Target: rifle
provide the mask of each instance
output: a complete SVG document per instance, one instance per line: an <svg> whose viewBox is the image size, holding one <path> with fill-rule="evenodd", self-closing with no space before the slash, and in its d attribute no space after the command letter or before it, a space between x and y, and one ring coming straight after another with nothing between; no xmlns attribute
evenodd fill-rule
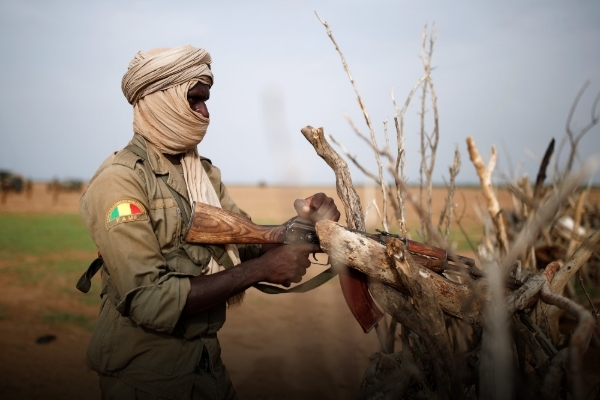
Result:
<svg viewBox="0 0 600 400"><path fill-rule="evenodd" d="M257 225L245 216L202 203L194 202L193 211L184 240L191 243L208 244L291 244L308 243L319 244L319 240L313 223L297 217L281 225ZM385 245L390 238L396 238L402 241L414 260L424 267L437 273L448 271L466 272L474 279L481 277L482 273L477 268L473 259L461 256L450 256L446 250L433 246L414 241L397 235L382 231L375 234L345 228Z"/></svg>

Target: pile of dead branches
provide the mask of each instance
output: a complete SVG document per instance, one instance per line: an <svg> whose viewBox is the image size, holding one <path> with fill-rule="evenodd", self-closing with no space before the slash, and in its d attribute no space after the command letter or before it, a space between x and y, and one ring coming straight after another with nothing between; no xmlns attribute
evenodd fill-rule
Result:
<svg viewBox="0 0 600 400"><path fill-rule="evenodd" d="M574 299L574 289L568 289L577 275L583 281L597 281L600 234L598 223L598 205L590 201L585 181L598 167L592 162L586 162L577 172L573 172L578 140L598 123L597 108L599 96L592 107L592 121L577 133L570 128L572 112L567 123L567 138L572 148L566 166L561 170L558 161L551 182L545 182L553 145L549 146L533 186L525 176L505 184L513 195L513 210L500 209L492 181L497 154L494 147L487 164L483 161L472 138L467 139L468 153L480 179L487 212L482 214L484 234L476 249L477 265L454 264L455 268L435 272L427 268L427 263L411 254L403 240L391 236L383 242L371 240L329 221L318 222L317 229L322 248L338 264L345 265L370 276L369 291L389 316L377 328L382 350L373 354L361 388L363 399L431 398L452 399L568 398L585 399L587 391L582 382L582 358L597 327L595 317ZM439 123L431 63L436 34L424 29L421 56L424 73L411 90L401 108L392 97L395 108L394 124L396 149L392 151L386 121L384 125L384 146L379 145L368 113L344 57L327 24L321 20L341 57L343 65L355 90L369 133L364 136L348 116L352 129L372 148L378 167L377 173L370 172L330 135L326 137L322 128L305 127L301 132L335 172L338 194L344 206L348 226L364 231L365 215L351 179L347 164L328 143L336 143L354 164L380 187L383 196L381 222L383 230L396 229L403 238L408 235L404 209L409 204L420 216L420 239L446 250L449 260L461 260L447 243L451 223L455 221L455 179L461 167L460 154L457 147L453 163L449 168L448 193L444 210L434 225L432 214L432 176L439 137ZM419 197L413 197L405 184L404 115L413 97L421 92L421 168ZM568 339L558 333L558 316L565 312L578 323ZM431 128L426 130L425 111L428 103L433 111ZM398 335L402 341L398 352L393 346Z"/></svg>

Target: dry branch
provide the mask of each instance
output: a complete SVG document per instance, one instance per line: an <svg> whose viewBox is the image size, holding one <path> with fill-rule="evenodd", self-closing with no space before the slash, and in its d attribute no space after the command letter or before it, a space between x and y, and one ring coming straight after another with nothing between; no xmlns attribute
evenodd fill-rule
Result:
<svg viewBox="0 0 600 400"><path fill-rule="evenodd" d="M595 328L593 317L584 307L565 297L552 293L550 289L550 282L555 274L554 273L560 266L559 262L554 262L548 265L544 274L546 281L540 292L540 299L546 303L553 305L571 314L578 322L577 326L571 337L569 344L568 358L570 387L573 395L576 400L584 399L582 373L581 369L583 354L587 349Z"/></svg>
<svg viewBox="0 0 600 400"><path fill-rule="evenodd" d="M543 285L546 281L542 275L538 274L532 274L523 279L523 285L508 296L505 301L506 305L507 314L511 315L518 311L531 307L537 299L537 295Z"/></svg>
<svg viewBox="0 0 600 400"><path fill-rule="evenodd" d="M337 193L344 207L347 225L351 228L361 230L365 230L363 213L359 198L354 188L350 174L346 163L331 147L325 139L322 128L314 128L307 126L301 130L302 134L313 146L318 155L323 158L334 172L336 177L336 185Z"/></svg>
<svg viewBox="0 0 600 400"><path fill-rule="evenodd" d="M560 351L552 360L544 377L541 393L542 398L550 400L559 399L560 397L562 379L565 371L567 360L568 349L566 348Z"/></svg>
<svg viewBox="0 0 600 400"><path fill-rule="evenodd" d="M449 237L450 227L455 205L453 200L456 187L455 184L455 180L460 170L461 165L460 154L457 146L456 145L453 163L449 168L450 181L447 185L448 194L446 198L445 204L439 219L438 229L441 233L444 226L444 237L447 242Z"/></svg>
<svg viewBox="0 0 600 400"><path fill-rule="evenodd" d="M411 288L406 286L405 282L398 278L408 271L407 261L391 264L384 245L348 230L332 221L319 221L316 226L322 249L331 257L339 260L343 263L393 287L406 295L410 295ZM421 278L429 282L433 290L437 293L440 307L444 313L471 323L479 323L480 303L474 299L472 290L466 285L456 283L419 266L418 271ZM489 298L487 293L484 289L481 294L484 299ZM464 307L469 302L471 307Z"/></svg>
<svg viewBox="0 0 600 400"><path fill-rule="evenodd" d="M491 178L497 159L497 155L495 146L492 147L489 161L487 167L484 163L477 149L473 138L469 135L467 142L470 158L476 169L478 175L480 179L482 191L487 203L488 211L491 218L495 223L497 227L498 237L498 241L504 254L508 253L508 240L505 227L504 219L500 211L499 204L493 189Z"/></svg>
<svg viewBox="0 0 600 400"><path fill-rule="evenodd" d="M577 149L580 139L600 121L600 116L596 115L596 110L600 100L600 91L597 95L592 105L590 122L582 128L580 130L578 134L575 134L571 126L572 119L580 99L590 83L589 79L584 84L578 93L571 107L566 124L566 134L571 145L571 149L564 174L565 176L569 174L572 168L574 160L577 154Z"/></svg>
<svg viewBox="0 0 600 400"><path fill-rule="evenodd" d="M571 257L556 274L551 282L550 289L552 293L561 293L567 283L575 274L588 260L593 253L597 250L600 245L600 231L596 231L589 236L579 247Z"/></svg>
<svg viewBox="0 0 600 400"><path fill-rule="evenodd" d="M555 142L554 137L550 143L545 153L538 172L533 196L535 201L540 197L541 189L546 178L546 173L549 162L554 150Z"/></svg>
<svg viewBox="0 0 600 400"><path fill-rule="evenodd" d="M386 244L385 250L389 263L395 266L398 278L408 290L408 294L412 301L412 305L416 313L428 323L427 331L420 330L416 331L424 340L428 344L427 348L435 358L433 365L436 375L436 380L439 387L438 391L445 397L454 392L460 393L458 387L452 388L455 383L451 378L453 374L446 371L454 371L456 367L451 345L446 332L445 320L440 307L439 299L431 283L421 272L421 267L413 260L402 242L398 239L390 239Z"/></svg>
<svg viewBox="0 0 600 400"><path fill-rule="evenodd" d="M579 196L577 203L575 207L573 219L573 230L576 231L578 230L581 224L581 220L583 212L583 208L590 189L583 191ZM572 235L570 240L566 254L566 257L570 257L573 253L579 243L579 235Z"/></svg>
<svg viewBox="0 0 600 400"><path fill-rule="evenodd" d="M431 74L432 68L431 63L432 59L433 49L437 36L433 26L429 35L429 46L427 46L427 25L425 25L422 35L421 56L425 80L422 86L421 108L420 115L420 136L421 146L420 150L421 154L419 205L423 207L423 185L426 184L427 190L427 196L426 207L428 220L432 214L432 176L435 166L437 148L439 141L439 117L437 105L437 98ZM425 127L426 100L428 89L431 96L431 100L434 124L432 134L428 134ZM429 234L425 226L429 221L421 221L421 228L426 242L429 242Z"/></svg>
<svg viewBox="0 0 600 400"><path fill-rule="evenodd" d="M541 231L543 232L544 227L555 219L558 211L565 201L577 188L583 179L597 168L597 163L594 159L590 159L578 172L561 183L557 193L553 193L549 196L546 196L547 201L542 205L531 215L530 215L526 224L513 241L513 245L510 251L502 261L502 270L508 272L514 263L537 238ZM591 252L586 259L591 255Z"/></svg>

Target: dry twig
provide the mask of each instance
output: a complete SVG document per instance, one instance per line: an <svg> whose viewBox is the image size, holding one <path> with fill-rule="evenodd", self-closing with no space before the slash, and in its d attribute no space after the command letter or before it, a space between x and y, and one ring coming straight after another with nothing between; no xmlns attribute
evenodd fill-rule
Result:
<svg viewBox="0 0 600 400"><path fill-rule="evenodd" d="M597 95L592 105L591 112L591 118L589 123L580 129L579 133L575 134L571 125L573 116L580 100L591 81L587 80L578 93L573 103L568 116L566 124L566 134L571 146L571 150L569 156L565 170L564 175L568 175L571 171L575 157L576 157L578 144L582 137L595 126L599 122L600 116L596 114L596 110L600 101L600 91Z"/></svg>
<svg viewBox="0 0 600 400"><path fill-rule="evenodd" d="M459 150L456 145L453 163L449 168L450 181L447 185L448 194L446 198L445 204L439 219L438 229L441 233L443 224L445 229L443 230L445 239L447 241L449 237L450 227L455 206L453 200L456 187L455 186L455 180L460 170L461 163Z"/></svg>
<svg viewBox="0 0 600 400"><path fill-rule="evenodd" d="M487 203L488 212L497 229L498 242L501 248L501 252L504 254L508 253L508 240L503 216L500 212L499 204L493 189L491 178L497 159L496 147L493 145L487 167L484 163L477 149L473 138L469 135L467 142L470 158L476 169L478 175L480 179L482 191Z"/></svg>

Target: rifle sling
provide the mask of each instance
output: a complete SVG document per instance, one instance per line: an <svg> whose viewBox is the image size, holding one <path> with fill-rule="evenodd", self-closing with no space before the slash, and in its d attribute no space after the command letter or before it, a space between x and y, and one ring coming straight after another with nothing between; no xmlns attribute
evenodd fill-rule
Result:
<svg viewBox="0 0 600 400"><path fill-rule="evenodd" d="M331 267L307 281L301 284L291 288L287 289L272 285L268 284L260 283L253 285L256 289L268 294L297 293L304 293L314 289L322 285L330 280L336 276L338 272L334 272Z"/></svg>
<svg viewBox="0 0 600 400"><path fill-rule="evenodd" d="M91 280L94 275L102 268L103 264L103 258L99 255L96 259L92 261L92 262L84 274L81 276L76 285L77 289L84 293L88 293L91 287Z"/></svg>

